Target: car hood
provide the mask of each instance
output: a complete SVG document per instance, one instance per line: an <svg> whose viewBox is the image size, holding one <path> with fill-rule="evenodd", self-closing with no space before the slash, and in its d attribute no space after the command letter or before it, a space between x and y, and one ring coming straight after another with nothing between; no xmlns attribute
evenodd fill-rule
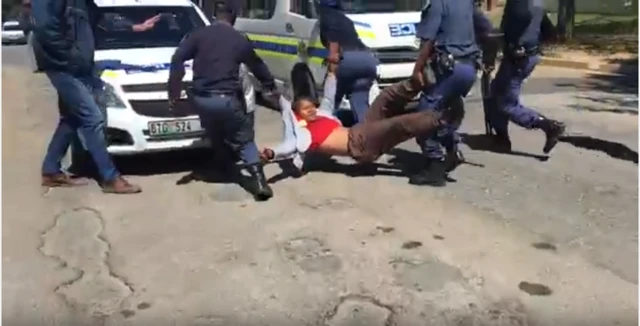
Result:
<svg viewBox="0 0 640 326"><path fill-rule="evenodd" d="M170 47L168 48L125 49L105 50L98 50L95 54L95 60L98 66L102 65L105 68L101 77L106 81L122 85L133 84L158 83L165 82L168 80L171 57L177 48ZM192 60L185 62L186 71L185 80L191 80L192 76L191 70Z"/></svg>

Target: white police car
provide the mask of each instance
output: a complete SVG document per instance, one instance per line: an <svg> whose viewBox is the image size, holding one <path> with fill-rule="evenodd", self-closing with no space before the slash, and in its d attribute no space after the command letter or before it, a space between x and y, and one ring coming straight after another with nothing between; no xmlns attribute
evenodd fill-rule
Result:
<svg viewBox="0 0 640 326"><path fill-rule="evenodd" d="M108 151L115 155L122 155L205 146L205 142L202 138L204 131L198 117L185 98L186 94L176 104L174 112L170 112L168 105L167 88L170 60L176 48L184 37L198 27L209 25L209 20L195 4L188 0L96 0L99 10L99 20L96 32L96 47L95 58L96 62L120 62L121 66L107 65L108 69L103 72L101 76L106 85L105 94L107 105L107 128L106 132L109 144ZM131 28L131 24L138 24L158 14L162 17L151 29L135 33ZM254 101L253 87L245 78L244 83L247 105L252 109ZM192 77L192 72L188 62L183 86L187 87Z"/></svg>

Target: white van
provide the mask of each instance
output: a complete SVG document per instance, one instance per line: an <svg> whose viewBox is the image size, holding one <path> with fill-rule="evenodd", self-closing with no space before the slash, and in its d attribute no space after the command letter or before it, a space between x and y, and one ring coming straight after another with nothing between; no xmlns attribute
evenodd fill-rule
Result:
<svg viewBox="0 0 640 326"><path fill-rule="evenodd" d="M95 61L116 60L122 63L122 69L114 67L104 71L101 77L106 84L105 96L107 103L107 127L106 132L109 144L108 149L111 154L122 155L205 146L206 144L202 137L204 133L199 118L186 100L186 93L176 104L176 110L172 113L168 108L167 85L171 58L182 39L196 28L210 24L209 20L195 4L188 0L96 0L99 10L99 18L98 27L95 32L96 44ZM162 16L161 20L151 30L143 32L133 32L129 26L140 23L158 14ZM248 107L252 109L254 101L254 90L249 80L243 83ZM191 63L188 61L183 85L187 87L192 78Z"/></svg>
<svg viewBox="0 0 640 326"><path fill-rule="evenodd" d="M286 83L291 69L296 62L307 62L320 89L327 69L321 65L328 52L319 41L319 26L313 0L240 0L244 5L244 9L236 23L236 28L248 34L259 54L279 81ZM416 40L416 26L420 20L420 12L429 0L343 0L344 10L353 21L362 40L377 56L380 62L378 84L383 87L411 76L419 44ZM349 107L345 99L341 107Z"/></svg>
<svg viewBox="0 0 640 326"><path fill-rule="evenodd" d="M2 24L2 44L26 44L26 37L22 27L18 21L7 21Z"/></svg>

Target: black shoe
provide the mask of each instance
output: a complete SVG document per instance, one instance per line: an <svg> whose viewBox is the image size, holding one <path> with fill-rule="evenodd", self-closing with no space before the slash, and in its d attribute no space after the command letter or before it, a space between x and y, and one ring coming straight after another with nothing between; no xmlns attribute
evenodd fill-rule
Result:
<svg viewBox="0 0 640 326"><path fill-rule="evenodd" d="M455 150L448 151L447 154L445 161L445 170L447 173L452 171L456 169L457 167L465 162L465 159L463 154L459 149L455 149Z"/></svg>
<svg viewBox="0 0 640 326"><path fill-rule="evenodd" d="M256 164L247 166L247 169L251 175L252 180L254 184L254 197L256 201L265 201L269 199L273 196L273 192L268 183L263 170L263 165L260 163Z"/></svg>
<svg viewBox="0 0 640 326"><path fill-rule="evenodd" d="M493 136L493 140L492 147L493 145L493 150L498 153L508 153L512 152L512 145L510 139L508 135L499 134L495 134L497 135Z"/></svg>
<svg viewBox="0 0 640 326"><path fill-rule="evenodd" d="M554 148L560 138L566 130L566 126L564 123L544 117L542 117L536 122L536 127L544 132L546 136L546 140L543 149L543 153L547 154Z"/></svg>
<svg viewBox="0 0 640 326"><path fill-rule="evenodd" d="M441 187L446 185L447 178L446 177L446 163L442 160L431 160L428 164L427 168L423 170L418 173L411 176L408 182L413 185L427 185L437 187Z"/></svg>

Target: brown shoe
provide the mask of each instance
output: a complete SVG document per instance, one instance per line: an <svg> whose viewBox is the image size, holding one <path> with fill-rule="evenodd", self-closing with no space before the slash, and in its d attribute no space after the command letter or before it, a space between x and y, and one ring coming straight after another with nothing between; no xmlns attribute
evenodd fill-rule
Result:
<svg viewBox="0 0 640 326"><path fill-rule="evenodd" d="M131 184L125 179L122 177L118 177L110 182L105 182L102 189L104 193L121 194L132 194L139 193L143 190L139 186Z"/></svg>
<svg viewBox="0 0 640 326"><path fill-rule="evenodd" d="M83 186L88 184L87 180L78 178L72 178L64 173L59 173L57 174L48 174L42 175L41 185L44 187L48 187L52 188L59 187L70 187Z"/></svg>

